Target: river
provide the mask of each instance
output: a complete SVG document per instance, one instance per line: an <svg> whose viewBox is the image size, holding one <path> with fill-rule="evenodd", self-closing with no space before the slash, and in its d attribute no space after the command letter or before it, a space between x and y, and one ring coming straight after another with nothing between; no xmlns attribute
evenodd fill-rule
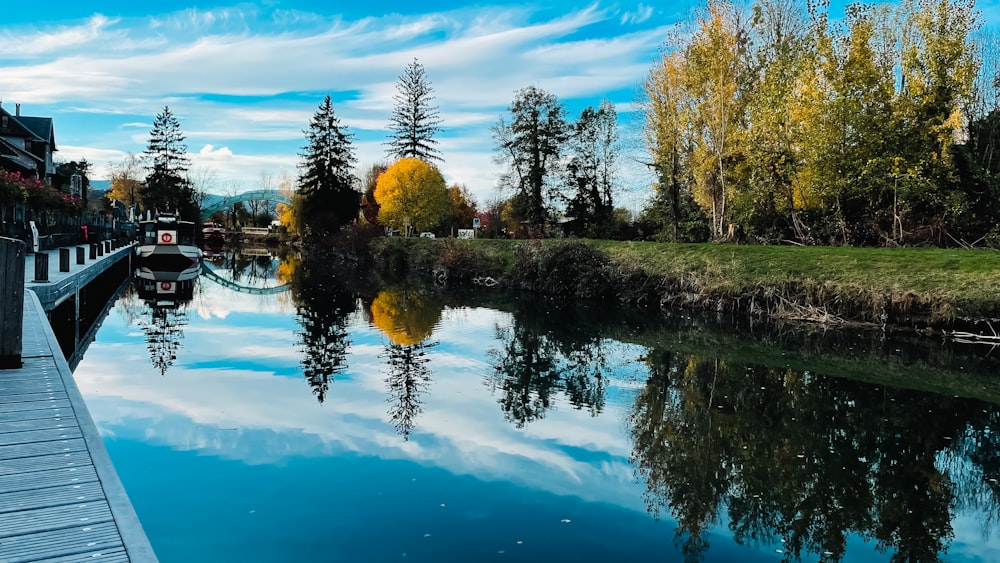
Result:
<svg viewBox="0 0 1000 563"><path fill-rule="evenodd" d="M124 289L75 371L75 378L160 561L437 561L999 561L1000 552L1000 434L991 430L1000 417L1000 349L880 331L826 332L808 326L760 326L743 321L596 309L556 309L543 303L479 294L350 283L320 268L259 253L255 256L217 256L192 281Z"/></svg>

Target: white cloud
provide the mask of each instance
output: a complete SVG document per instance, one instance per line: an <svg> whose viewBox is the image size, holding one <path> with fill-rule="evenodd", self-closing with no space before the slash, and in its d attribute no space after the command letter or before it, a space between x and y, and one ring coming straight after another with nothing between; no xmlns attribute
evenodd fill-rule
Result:
<svg viewBox="0 0 1000 563"><path fill-rule="evenodd" d="M217 150L212 144L207 144L199 151L198 156L199 161L224 161L233 159L233 152L227 147L219 147Z"/></svg>
<svg viewBox="0 0 1000 563"><path fill-rule="evenodd" d="M24 58L63 51L70 48L86 46L99 40L103 40L119 33L110 29L118 22L100 14L96 14L78 26L63 26L49 30L30 31L23 29L17 29L0 32L0 44L4 45L3 53L0 58Z"/></svg>
<svg viewBox="0 0 1000 563"><path fill-rule="evenodd" d="M625 12L622 16L620 21L623 25L630 24L640 24L649 20L654 15L654 8L640 3L634 11Z"/></svg>
<svg viewBox="0 0 1000 563"><path fill-rule="evenodd" d="M214 169L222 182L250 182L265 168L294 170L310 118L325 93L331 93L338 116L354 132L359 163L383 161L387 127L398 77L408 63L417 57L427 72L443 124L438 139L445 161L442 171L449 180L466 183L481 202L489 197L497 175L490 129L521 88L531 84L547 89L570 104L595 105L606 97L619 104L630 103L659 47L665 23L630 15L628 34L593 30L619 25L620 15L593 5L544 18L530 8L478 7L427 15L387 15L351 20L329 15L255 7L188 10L146 19L113 19L99 15L66 30L63 46L23 65L0 54L0 93L4 99L31 102L34 114L54 116L59 141L73 147L93 146L95 155L138 153L144 150L152 117L165 105L171 106L191 147L212 146L211 152L195 151L194 162ZM635 14L643 15L650 10L641 4Z"/></svg>

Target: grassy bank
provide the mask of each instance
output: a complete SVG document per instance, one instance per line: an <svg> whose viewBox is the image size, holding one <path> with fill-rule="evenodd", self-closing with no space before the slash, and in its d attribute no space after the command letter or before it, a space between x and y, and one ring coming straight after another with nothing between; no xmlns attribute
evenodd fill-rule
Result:
<svg viewBox="0 0 1000 563"><path fill-rule="evenodd" d="M558 298L615 299L627 304L666 307L710 307L778 318L834 322L950 326L957 320L1000 319L1000 252L959 249L810 247L559 240L531 241L384 238L375 240L372 248L377 261L392 270L427 274L441 280L479 283L492 279L504 286L534 291Z"/></svg>

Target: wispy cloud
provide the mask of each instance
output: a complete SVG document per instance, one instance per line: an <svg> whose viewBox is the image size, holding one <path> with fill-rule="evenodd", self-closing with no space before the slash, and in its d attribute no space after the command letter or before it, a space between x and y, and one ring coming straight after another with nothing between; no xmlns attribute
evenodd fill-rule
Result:
<svg viewBox="0 0 1000 563"><path fill-rule="evenodd" d="M442 119L441 147L448 149L442 169L448 179L465 183L484 200L495 178L489 128L506 109L517 90L531 84L550 90L573 107L597 104L605 97L619 104L629 103L655 55L668 22L656 22L652 11L642 3L627 16L596 4L546 12L527 7L483 6L429 14L389 14L351 19L345 16L243 5L133 17L92 16L76 25L33 29L0 29L0 38L17 37L21 48L0 53L0 97L27 103L35 114L55 117L58 138L71 147L93 146L92 155L141 152L146 138L137 130L167 104L178 115L191 147L226 147L232 156L224 160L193 156L208 165L228 165L218 173L249 180L274 163L295 164L307 123L325 93L331 93L337 114L356 135L359 162L383 160L386 130L397 79L405 66L416 57L426 69ZM246 170L227 166L238 161Z"/></svg>
<svg viewBox="0 0 1000 563"><path fill-rule="evenodd" d="M654 13L654 8L640 3L634 11L626 11L621 17L620 21L623 25L632 24L639 24L644 23L652 17Z"/></svg>
<svg viewBox="0 0 1000 563"><path fill-rule="evenodd" d="M118 21L99 14L96 14L82 24L74 26L62 26L44 29L31 29L19 28L0 31L0 43L4 44L3 53L0 59L7 58L11 59L32 57L52 53L58 53L68 49L84 47L97 43L98 41L121 36L119 32L112 29L113 25Z"/></svg>

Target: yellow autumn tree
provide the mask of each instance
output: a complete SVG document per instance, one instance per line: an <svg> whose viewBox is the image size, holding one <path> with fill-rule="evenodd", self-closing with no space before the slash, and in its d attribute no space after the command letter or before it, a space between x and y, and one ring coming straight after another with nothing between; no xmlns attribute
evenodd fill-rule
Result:
<svg viewBox="0 0 1000 563"><path fill-rule="evenodd" d="M711 214L713 235L722 237L731 214L728 204L739 184L729 163L740 160L741 121L745 115L746 98L742 95L746 90L748 74L746 54L748 29L743 13L737 6L724 0L710 0L698 19L685 51L684 89L691 98L692 119L695 135L693 139L693 175L695 200Z"/></svg>
<svg viewBox="0 0 1000 563"><path fill-rule="evenodd" d="M424 161L414 158L402 158L392 165L379 177L375 192L375 198L380 206L378 218L382 224L406 232L411 227L418 231L427 230L439 224L450 213L451 205L444 178L436 167Z"/></svg>
<svg viewBox="0 0 1000 563"><path fill-rule="evenodd" d="M402 346L412 346L420 343L430 337L441 316L442 306L432 299L413 290L382 290L376 297L371 304L372 323L386 334L393 343Z"/></svg>
<svg viewBox="0 0 1000 563"><path fill-rule="evenodd" d="M279 183L278 190L280 194L291 200L292 204L278 203L276 206L276 212L277 218L285 228L288 233L297 233L299 225L297 209L301 209L302 202L300 197L294 190L292 178L283 172Z"/></svg>
<svg viewBox="0 0 1000 563"><path fill-rule="evenodd" d="M109 188L105 195L110 200L117 200L128 206L136 205L141 203L143 184L141 179L145 173L141 162L136 155L129 153L122 161L110 163L107 170L111 180Z"/></svg>

